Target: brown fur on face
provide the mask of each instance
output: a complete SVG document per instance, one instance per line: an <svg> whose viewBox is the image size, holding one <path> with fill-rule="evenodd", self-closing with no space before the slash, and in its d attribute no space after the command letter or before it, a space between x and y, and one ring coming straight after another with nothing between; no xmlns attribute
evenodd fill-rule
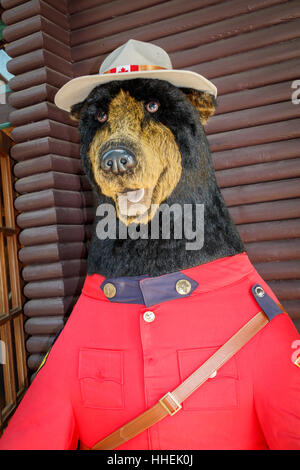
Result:
<svg viewBox="0 0 300 470"><path fill-rule="evenodd" d="M200 115L200 118L202 125L205 125L209 119L214 113L216 104L215 99L211 94L204 92L199 92L194 90L186 94L186 96L192 104L198 111Z"/></svg>
<svg viewBox="0 0 300 470"><path fill-rule="evenodd" d="M181 176L181 155L172 132L166 126L151 119L144 123L144 104L136 100L127 92L121 90L109 105L108 119L105 125L97 131L89 148L89 155L95 180L103 194L113 199L115 203L118 217L128 224L134 221L135 217L124 219L118 208L118 194L143 188L153 190L151 204L157 207L169 196L177 184ZM109 145L120 146L123 142L131 144L136 150L137 166L123 175L108 174L101 169L100 162L100 156ZM147 223L153 216L156 211L150 211L145 215L137 220L141 223Z"/></svg>

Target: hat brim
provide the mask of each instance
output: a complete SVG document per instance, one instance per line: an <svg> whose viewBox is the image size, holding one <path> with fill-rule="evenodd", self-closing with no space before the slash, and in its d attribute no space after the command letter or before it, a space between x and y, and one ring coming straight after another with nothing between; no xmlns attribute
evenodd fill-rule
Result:
<svg viewBox="0 0 300 470"><path fill-rule="evenodd" d="M137 78L147 78L165 80L177 87L182 88L190 88L201 91L205 91L217 97L217 89L214 84L201 75L191 71L177 70L151 70L149 71L142 71L132 72L89 75L75 78L66 83L55 95L55 103L57 107L66 111L70 112L72 106L85 100L91 92L96 86L114 81L120 81Z"/></svg>

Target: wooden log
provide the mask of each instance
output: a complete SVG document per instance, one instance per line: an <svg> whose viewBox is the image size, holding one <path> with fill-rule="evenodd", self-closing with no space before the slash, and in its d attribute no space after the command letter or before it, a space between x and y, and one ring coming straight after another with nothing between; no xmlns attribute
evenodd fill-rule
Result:
<svg viewBox="0 0 300 470"><path fill-rule="evenodd" d="M287 219L300 218L300 199L291 199L289 200L283 200L260 203L230 207L229 211L236 225L245 224L256 222L273 221Z"/></svg>
<svg viewBox="0 0 300 470"><path fill-rule="evenodd" d="M290 260L288 261L275 261L269 262L255 263L254 266L261 276L265 281L285 279L300 279L300 260Z"/></svg>
<svg viewBox="0 0 300 470"><path fill-rule="evenodd" d="M23 161L37 156L39 157L43 155L51 154L55 154L63 156L79 158L79 144L51 137L46 137L32 140L14 145L11 150L11 157L18 161Z"/></svg>
<svg viewBox="0 0 300 470"><path fill-rule="evenodd" d="M38 0L31 0L15 7L7 10L3 13L2 17L2 21L7 25L14 24L20 21L33 16L39 14L44 17L57 24L63 28L68 30L68 20L66 16L55 8L52 7L44 1Z"/></svg>
<svg viewBox="0 0 300 470"><path fill-rule="evenodd" d="M63 124L68 125L77 129L77 122L70 118L69 114L62 110L61 110L53 104L45 101L14 111L10 112L10 121L11 125L15 127L19 126L28 125L28 122L38 122L48 120L52 121L56 121Z"/></svg>
<svg viewBox="0 0 300 470"><path fill-rule="evenodd" d="M202 63L222 58L234 56L236 54L249 51L255 48L255 50L262 47L297 38L298 36L297 32L300 26L300 20L296 19L292 21L293 28L290 22L270 25L266 31L265 27L258 29L260 17L254 23L254 30L251 30L251 22L249 22L249 32L245 32L241 34L220 40L216 37L216 41L198 45L199 38L198 33L202 37L202 32L200 28L164 38L157 41L159 45L162 41L166 42L168 38L167 48L174 68L183 68L198 63ZM249 15L244 15L241 19L245 21Z"/></svg>
<svg viewBox="0 0 300 470"><path fill-rule="evenodd" d="M19 239L21 245L28 246L33 246L39 244L45 244L54 242L67 243L80 242L85 240L85 229L83 225L68 225L63 224L59 225L47 225L39 227L26 228L20 232Z"/></svg>
<svg viewBox="0 0 300 470"><path fill-rule="evenodd" d="M82 176L64 173L50 171L45 173L36 174L19 179L15 184L16 191L20 194L28 193L34 191L41 191L49 189L58 189L72 191L76 191L89 190L91 189L88 182L86 178Z"/></svg>
<svg viewBox="0 0 300 470"><path fill-rule="evenodd" d="M285 310L289 315L290 316L299 332L300 332L300 300L285 300L281 303L285 309Z"/></svg>
<svg viewBox="0 0 300 470"><path fill-rule="evenodd" d="M61 297L77 295L81 293L82 288L85 278L85 276L81 278L76 277L72 278L64 278L53 279L42 281L35 281L29 282L25 285L24 290L24 295L30 299L37 299L53 297Z"/></svg>
<svg viewBox="0 0 300 470"><path fill-rule="evenodd" d="M300 178L293 178L286 180L274 181L254 184L252 185L236 186L232 188L225 188L221 190L227 206L232 206L268 201L274 201L284 199L288 199L300 197Z"/></svg>
<svg viewBox="0 0 300 470"><path fill-rule="evenodd" d="M58 40L65 44L69 44L70 33L68 29L67 30L52 22L48 19L43 17L39 15L37 15L25 19L14 24L6 25L3 31L3 37L8 43L25 37L36 32L41 31L54 37Z"/></svg>
<svg viewBox="0 0 300 470"><path fill-rule="evenodd" d="M255 223L243 224L239 225L238 228L239 233L244 242L247 243L259 241L288 239L300 238L300 219L286 219L284 220L272 221Z"/></svg>
<svg viewBox="0 0 300 470"><path fill-rule="evenodd" d="M86 205L93 206L94 202L92 194L90 191L81 194L79 191L71 191L56 189L48 189L41 191L37 191L19 196L15 200L14 204L16 209L20 211L32 211L45 208L52 207L76 208L85 207ZM65 173L64 178L69 177Z"/></svg>
<svg viewBox="0 0 300 470"><path fill-rule="evenodd" d="M294 260L300 259L300 239L290 239L286 240L266 241L246 243L246 248L248 255L251 259L253 263L273 261L277 261Z"/></svg>
<svg viewBox="0 0 300 470"><path fill-rule="evenodd" d="M22 74L33 70L42 67L47 67L59 72L63 70L65 75L71 76L72 72L72 68L70 62L44 49L39 49L17 57L10 60L7 64L7 70L14 75Z"/></svg>
<svg viewBox="0 0 300 470"><path fill-rule="evenodd" d="M30 246L26 246L20 249L18 253L19 260L26 265L31 265L37 263L45 263L58 262L61 260L78 259L85 258L87 253L86 244L82 242L75 242L71 243L50 243Z"/></svg>
<svg viewBox="0 0 300 470"><path fill-rule="evenodd" d="M64 139L70 141L74 143L79 143L80 139L79 134L77 128L48 119L44 119L44 120L19 126L14 129L11 133L12 138L17 142L25 142L31 139L36 139L49 136L50 135L54 138L60 139Z"/></svg>
<svg viewBox="0 0 300 470"><path fill-rule="evenodd" d="M81 162L79 159L65 157L58 155L49 154L16 163L14 167L14 173L17 178L25 178L40 173L46 173L51 171L55 172L59 172L71 174L78 174L82 175L82 180L87 178L81 174L83 173Z"/></svg>
<svg viewBox="0 0 300 470"><path fill-rule="evenodd" d="M22 55L27 54L34 51L38 49L44 49L57 55L70 62L71 62L71 56L70 49L67 44L62 43L54 37L47 34L42 31L38 31L25 37L9 43L6 48L6 52L11 58L15 58Z"/></svg>
<svg viewBox="0 0 300 470"><path fill-rule="evenodd" d="M217 116L222 114L245 109L249 110L249 109L274 103L278 103L283 101L287 101L291 99L292 84L294 80L289 80L279 83L257 87L253 89L248 89L237 91L223 95L217 97L217 106L215 114L211 120Z"/></svg>
<svg viewBox="0 0 300 470"><path fill-rule="evenodd" d="M41 67L41 68L22 73L12 78L9 83L10 89L13 91L17 91L24 90L28 88L46 83L54 87L59 88L63 86L66 82L70 80L69 76L62 73L61 72L48 67Z"/></svg>
<svg viewBox="0 0 300 470"><path fill-rule="evenodd" d="M47 84L48 83L43 83L43 84L30 87L10 94L9 99L10 104L15 108L19 109L19 108L23 109L31 106L45 101L50 102L54 102L55 95L58 90L57 88ZM17 113L17 111L14 112Z"/></svg>
<svg viewBox="0 0 300 470"><path fill-rule="evenodd" d="M27 366L29 370L36 371L39 367L43 360L45 355L42 353L36 353L34 354L30 354L27 359Z"/></svg>
<svg viewBox="0 0 300 470"><path fill-rule="evenodd" d="M208 139L210 146L212 152L222 151L239 147L245 147L249 145L258 145L264 143L286 140L296 138L300 136L300 119L290 119L292 120L262 125L249 128L236 130L228 132L224 132L208 136Z"/></svg>
<svg viewBox="0 0 300 470"><path fill-rule="evenodd" d="M86 271L87 264L85 259L73 259L69 260L63 260L56 262L52 263L34 264L27 266L22 270L22 278L26 281L39 281L49 279L69 278L75 276L79 277L85 275Z"/></svg>
<svg viewBox="0 0 300 470"><path fill-rule="evenodd" d="M28 319L25 323L24 328L26 333L32 335L55 335L64 325L63 316L43 316L41 317L36 317Z"/></svg>
<svg viewBox="0 0 300 470"><path fill-rule="evenodd" d="M60 207L52 207L34 211L23 212L17 216L17 223L20 228L39 227L46 225L57 224L63 224L78 225L86 223L91 223L94 218L94 208L90 207L86 208Z"/></svg>
<svg viewBox="0 0 300 470"><path fill-rule="evenodd" d="M201 69L201 74L210 79L214 80L218 77L223 77L232 74L242 73L243 71L278 63L285 61L294 59L299 57L299 53L300 39L296 38L279 44L274 44L264 47L233 55L229 57L221 58L205 62L199 63L198 57L195 57L195 65L189 65L187 69L199 73Z"/></svg>
<svg viewBox="0 0 300 470"><path fill-rule="evenodd" d="M166 4L160 5L151 9L151 17L142 11L108 20L101 22L101 30L95 31L95 27L91 26L81 31L81 42L76 35L76 31L72 32L71 37L71 43L73 47L73 57L76 62L89 57L95 57L96 53L101 54L109 52L128 40L128 30L133 38L145 41L152 41L162 37L169 36L177 33L207 25L214 26L212 35L210 28L207 28L206 42L210 42L208 38L212 36L215 40L216 30L221 34L224 29L227 33L229 29L232 35L240 32L231 28L236 24L239 25L241 21L241 15L246 13L249 17L251 12L274 5L280 2L272 0L260 2L250 1L246 4L242 1L238 2L234 0L226 3L221 2L218 6L212 5L205 8L201 8L199 12L193 11L170 17L170 5ZM238 18L238 21L227 22L222 29L221 20L232 19L232 17ZM171 3L182 3L177 8L187 12L187 6L181 2L173 2ZM294 5L290 14L299 14L297 9ZM247 20L255 24L255 17ZM284 16L281 4L281 21ZM164 17L160 21L156 19ZM219 23L217 29L215 23ZM287 17L287 12L285 12L285 17ZM194 3L190 1L189 5Z"/></svg>
<svg viewBox="0 0 300 470"><path fill-rule="evenodd" d="M289 98L289 101L268 105L250 109L233 112L215 116L209 121L205 127L205 131L207 135L230 131L238 129L253 127L260 125L273 123L287 120L297 118L299 117L299 111L296 105L295 106Z"/></svg>
<svg viewBox="0 0 300 470"><path fill-rule="evenodd" d="M218 90L219 96L228 93L232 93L236 91L250 89L264 86L288 80L297 79L299 75L299 58L283 61L282 63L269 65L255 69L228 75L224 77L217 77L212 80ZM201 73L201 64L199 67L199 73Z"/></svg>
<svg viewBox="0 0 300 470"><path fill-rule="evenodd" d="M281 300L296 300L300 301L300 283L299 279L292 279L290 280L277 280L269 281L268 284L274 292L277 297Z"/></svg>
<svg viewBox="0 0 300 470"><path fill-rule="evenodd" d="M230 169L238 167L243 167L248 165L278 161L299 157L299 149L300 139L295 138L295 139L273 142L234 149L216 152L212 155L214 166L216 170Z"/></svg>
<svg viewBox="0 0 300 470"><path fill-rule="evenodd" d="M24 314L28 317L35 317L57 315L61 315L65 317L69 316L74 306L78 299L78 296L69 296L65 297L39 298L27 301L24 306Z"/></svg>
<svg viewBox="0 0 300 470"><path fill-rule="evenodd" d="M26 342L26 346L27 352L32 353L46 353L49 349L50 348L55 337L55 335L34 335L29 337L29 338Z"/></svg>
<svg viewBox="0 0 300 470"><path fill-rule="evenodd" d="M300 158L295 158L295 159L272 162L264 163L253 165L248 165L241 167L234 168L217 171L216 175L219 186L223 188L236 186L240 185L255 184L268 181L285 180L287 178L291 178L300 176Z"/></svg>

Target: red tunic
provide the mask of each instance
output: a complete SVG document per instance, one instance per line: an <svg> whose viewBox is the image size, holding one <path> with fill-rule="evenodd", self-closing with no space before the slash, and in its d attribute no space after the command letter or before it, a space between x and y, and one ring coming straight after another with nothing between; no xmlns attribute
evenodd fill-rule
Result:
<svg viewBox="0 0 300 470"><path fill-rule="evenodd" d="M277 301L273 293L257 273L244 253L157 278L134 278L135 286L139 286L138 297L132 292L126 302L106 298L102 291L104 278L98 275L87 276L83 291L65 327L52 348L45 365L41 368L10 422L0 441L0 449L75 449L79 440L89 447L153 405L167 392L175 388L219 347L261 309L251 294L251 287L258 282L271 297ZM209 380L184 402L183 407L177 414L166 418L118 449L300 449L300 369L293 363L300 345L299 336L287 314L279 314L268 324ZM173 284L179 275L192 281L192 293L177 297ZM130 290L124 283L116 286L128 294ZM161 302L152 305L153 298ZM154 313L144 317L146 311Z"/></svg>

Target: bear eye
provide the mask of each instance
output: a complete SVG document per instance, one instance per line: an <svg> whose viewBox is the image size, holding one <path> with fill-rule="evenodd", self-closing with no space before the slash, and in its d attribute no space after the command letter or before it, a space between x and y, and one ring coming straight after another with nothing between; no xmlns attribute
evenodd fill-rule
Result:
<svg viewBox="0 0 300 470"><path fill-rule="evenodd" d="M107 114L104 110L101 109L97 111L95 115L95 120L96 120L101 123L102 123L106 122L108 117Z"/></svg>
<svg viewBox="0 0 300 470"><path fill-rule="evenodd" d="M160 106L160 104L158 100L152 100L148 102L145 105L146 110L150 113L156 113Z"/></svg>

